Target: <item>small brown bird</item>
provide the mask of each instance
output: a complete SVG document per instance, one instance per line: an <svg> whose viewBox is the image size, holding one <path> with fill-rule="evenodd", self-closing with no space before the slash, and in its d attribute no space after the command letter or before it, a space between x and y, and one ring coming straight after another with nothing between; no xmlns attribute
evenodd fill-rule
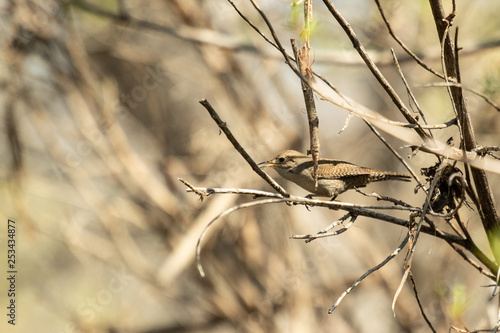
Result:
<svg viewBox="0 0 500 333"><path fill-rule="evenodd" d="M350 189L363 187L372 182L389 180L410 181L411 176L394 172L376 170L358 166L350 163L338 160L320 158L318 162L318 184L316 189L313 174L313 162L311 157L294 150L285 150L276 155L273 159L258 164L262 168L267 167L271 167L279 173L282 177L319 196L328 196L334 198L340 194Z"/></svg>

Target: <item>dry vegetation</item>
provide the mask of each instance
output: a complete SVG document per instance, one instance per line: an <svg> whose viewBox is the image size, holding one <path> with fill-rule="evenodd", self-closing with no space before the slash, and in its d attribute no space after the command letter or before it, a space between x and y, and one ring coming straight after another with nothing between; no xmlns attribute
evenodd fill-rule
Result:
<svg viewBox="0 0 500 333"><path fill-rule="evenodd" d="M358 53L360 49L335 20L330 1L315 1L310 31L311 67L296 71L290 39L295 39L299 49L308 41L303 29L303 3L287 1L259 1L261 14L249 0L234 1L235 8L227 0L105 1L4 1L1 7L1 51L2 183L1 220L17 222L18 284L18 315L16 328L8 325L2 311L1 332L429 332L491 330L498 324L498 297L493 289L500 255L493 254L500 221L483 185L486 181L496 199L500 198L500 167L494 151L500 143L500 114L492 104L500 104L499 2L495 1L457 2L451 27L437 29L431 8L440 1L382 1L381 6L394 34L435 73L422 67L391 36L375 1L336 3L373 63L367 66ZM247 153L258 163L285 149L309 150L310 142L303 88L314 91L319 124L320 155L384 170L415 173L413 183L379 183L340 195L341 204L309 202L297 197L261 198L243 194L212 194L200 201L178 178L202 188L234 188L276 192L249 166L199 101L206 99ZM454 149L480 152L489 162L486 173L445 157ZM196 266L195 247L203 230L221 211L249 203L256 206L237 210L215 221L201 244L201 261L207 277L201 278ZM401 245L399 254L368 276L328 315L328 310L358 278L388 258ZM455 179L441 167L442 182L431 173L428 182L419 170L444 162L461 170ZM290 238L294 235L313 235L345 216L345 221L331 229L339 234L309 242ZM383 117L402 123L424 124L420 110L429 125L448 124L438 129L387 125ZM311 70L329 80L350 102L322 86L319 78L311 82ZM270 174L291 194L304 196L305 191ZM393 88L399 102L390 93L373 74L375 66ZM445 200L440 217L429 210L431 198ZM3 310L8 303L6 279L0 279L0 303ZM1 254L6 252L7 227L0 229ZM453 143L426 153L431 141ZM369 195L373 192L405 202L381 201ZM430 192L441 185L441 195L427 195L416 179ZM451 200L444 197L449 178L453 187ZM452 84L458 74L467 90ZM453 13L452 2L445 2L444 14ZM449 75L448 87L440 76L444 67ZM458 43L460 68L452 59ZM471 146L468 137L473 132L478 147ZM286 59L277 42L281 43L290 58ZM360 115L361 104L372 110ZM381 211L372 206L392 206ZM7 271L2 255L2 274ZM319 205L337 205L334 210Z"/></svg>

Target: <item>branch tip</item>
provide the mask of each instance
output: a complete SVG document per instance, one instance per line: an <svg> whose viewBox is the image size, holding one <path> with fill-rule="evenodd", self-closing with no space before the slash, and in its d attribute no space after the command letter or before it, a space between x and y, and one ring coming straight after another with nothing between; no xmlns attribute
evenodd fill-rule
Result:
<svg viewBox="0 0 500 333"><path fill-rule="evenodd" d="M189 189L200 197L200 201L203 201L205 197L206 197L210 194L205 190L203 190L195 187L191 184L185 180L181 178L179 178L177 179L189 188Z"/></svg>

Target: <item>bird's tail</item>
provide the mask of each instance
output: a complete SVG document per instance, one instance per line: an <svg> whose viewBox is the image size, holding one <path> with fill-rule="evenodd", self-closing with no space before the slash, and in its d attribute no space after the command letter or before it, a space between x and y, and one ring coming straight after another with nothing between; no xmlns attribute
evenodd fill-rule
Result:
<svg viewBox="0 0 500 333"><path fill-rule="evenodd" d="M395 180L407 182L410 182L412 177L409 175L393 172L384 172L375 175L374 180L376 181Z"/></svg>

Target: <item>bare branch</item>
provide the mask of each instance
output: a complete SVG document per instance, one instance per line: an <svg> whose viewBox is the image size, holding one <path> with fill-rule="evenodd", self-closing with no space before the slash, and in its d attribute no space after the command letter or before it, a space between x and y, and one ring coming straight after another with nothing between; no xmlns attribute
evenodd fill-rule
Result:
<svg viewBox="0 0 500 333"><path fill-rule="evenodd" d="M319 134L319 120L316 109L313 90L307 83L301 80L301 83L305 101L308 119L310 139L310 151L313 162L313 175L315 182L315 189L318 185L318 177L317 173L320 149ZM312 66L310 41L312 16L313 11L312 0L305 0L304 5L304 20L305 44L301 51L294 50L294 54L296 51L300 57L295 57L300 71L307 81L314 80L313 72L311 66Z"/></svg>
<svg viewBox="0 0 500 333"><path fill-rule="evenodd" d="M394 203L396 205L398 205L406 207L410 207L412 206L403 201L398 199L380 195L379 194L374 192L370 193L366 193L362 191L358 188L355 188L356 192L357 192L367 197L371 197L375 198L379 201L386 201Z"/></svg>
<svg viewBox="0 0 500 333"><path fill-rule="evenodd" d="M335 221L326 228L318 232L314 235L309 234L305 235L294 235L290 237L293 239L305 239L307 243L319 238L329 237L338 235L348 230L353 224L358 216L348 213L338 220ZM342 228L336 231L332 232L327 232L340 224L342 224L348 217L352 217L349 223Z"/></svg>
<svg viewBox="0 0 500 333"><path fill-rule="evenodd" d="M183 179L179 178L179 180L188 186L187 192L193 192L199 195L201 194L205 196L209 196L213 194L237 194L252 195L256 198L261 197L284 198L281 194L277 193L263 191L250 189L228 188L211 188L195 187Z"/></svg>
<svg viewBox="0 0 500 333"><path fill-rule="evenodd" d="M233 135L227 126L226 123L221 120L217 113L210 104L207 100L201 100L200 102L207 110L219 127L225 134L234 147L247 162L256 173L260 176L268 183L277 191L285 197L290 195L277 183L263 171L259 167L255 162L239 143Z"/></svg>
<svg viewBox="0 0 500 333"><path fill-rule="evenodd" d="M337 95L326 85L320 81L310 82L314 91L323 98L331 103L357 115L361 118L367 120L373 125L404 142L410 143L415 148L430 153L443 156L447 158L470 164L477 169L485 170L496 173L500 173L500 162L491 158L484 156L479 156L477 153L451 147L446 143L428 138L420 145L415 145L415 142L419 142L420 138L414 132L407 128L399 126L399 122L393 122L380 114L344 96L341 98ZM422 130L425 126L418 125ZM452 120L449 124L453 124Z"/></svg>
<svg viewBox="0 0 500 333"><path fill-rule="evenodd" d="M252 22L248 17L244 15L234 3L232 0L227 0L230 4L235 10L241 18L255 30L264 40L277 49L277 50L282 51L279 46L272 41L262 32L260 30L256 25L252 23Z"/></svg>
<svg viewBox="0 0 500 333"><path fill-rule="evenodd" d="M178 178L179 182L180 181L187 186L190 190L200 196L200 201L203 201L205 197L209 196L211 193L208 192L210 191L195 188L195 187L183 179L182 178Z"/></svg>
<svg viewBox="0 0 500 333"><path fill-rule="evenodd" d="M379 139L396 157L405 167L407 169L418 184L420 188L424 189L425 192L426 190L424 186L421 182L417 175L404 159L401 156L387 141L370 122L366 120L364 120L366 124L370 129Z"/></svg>
<svg viewBox="0 0 500 333"><path fill-rule="evenodd" d="M485 171L479 168L471 168L471 172L477 193L479 206L478 209L480 217L494 255L497 262L500 262L500 218L497 213L496 206ZM458 83L460 83L460 74L458 64L458 49L454 46L449 33L449 27L455 14L454 10L450 15L445 16L441 0L429 0L434 19L442 45L443 53L443 64L446 79L449 76L456 78ZM457 110L457 116L463 140L462 144L464 151L476 149L477 144L469 112L467 108L461 87L447 87L451 92L453 105ZM455 10L455 5L453 0L454 8Z"/></svg>
<svg viewBox="0 0 500 333"><path fill-rule="evenodd" d="M187 190L193 192L195 190L210 194L230 194L239 193L253 195L256 197L269 197L279 199L284 199L278 202L284 202L288 204L301 205L309 207L324 207L336 210L341 209L347 211L353 215L366 217L376 219L407 228L409 227L409 221L375 211L373 210L399 210L412 212L418 215L421 214L421 209L416 207L388 206L364 205L349 203L334 201L325 201L300 197L291 195L286 198L276 193L247 189L231 189L215 188L195 187L191 188ZM444 239L448 241L465 247L466 244L463 238L442 231L433 225L431 227L422 224L421 231L432 236Z"/></svg>
<svg viewBox="0 0 500 333"><path fill-rule="evenodd" d="M333 313L333 311L337 308L344 298L368 276L377 270L384 266L391 260L399 254L401 250L405 247L409 239L409 235L407 235L400 245L396 249L393 253L392 253L385 259L379 264L370 269L357 279L349 288L345 290L335 303L328 311L329 314Z"/></svg>
<svg viewBox="0 0 500 333"><path fill-rule="evenodd" d="M497 265L486 257L476 246L472 247L465 247L470 249L471 253L477 258L481 260L481 262L487 266L490 271L486 271L483 267L467 256L463 250L458 247L454 244L449 244L462 258L472 266L477 269L480 273L493 280L494 281L496 280L496 276L492 272L498 272L498 265Z"/></svg>
<svg viewBox="0 0 500 333"><path fill-rule="evenodd" d="M436 71L431 68L426 64L415 54L408 48L394 32L390 24L385 15L379 0L375 0L375 2L377 6L383 20L389 32L389 33L393 38L409 56L413 59L421 66L428 71L437 76L444 79L444 75Z"/></svg>
<svg viewBox="0 0 500 333"><path fill-rule="evenodd" d="M330 12L344 30L346 34L352 42L354 47L365 62L369 69L400 111L410 124L418 125L417 121L408 109L387 80L380 71L376 65L371 59L362 44L349 24L335 7L331 1L332 0L323 0ZM428 134L420 128L416 127L415 130L422 139L428 138Z"/></svg>
<svg viewBox="0 0 500 333"><path fill-rule="evenodd" d="M436 331L432 325L432 324L425 313L425 312L421 303L420 299L414 278L412 273L410 271L410 280L412 283L414 294L418 304L418 306L422 315L428 326L432 331L432 332L436 333Z"/></svg>
<svg viewBox="0 0 500 333"><path fill-rule="evenodd" d="M418 113L426 125L427 123L424 113L422 111L415 96L413 94L405 77L402 71L395 53L393 49L391 47L391 53L398 72L406 89L406 90L410 97L412 102L414 103L417 109ZM432 133L433 132L429 131L429 134L432 138Z"/></svg>

